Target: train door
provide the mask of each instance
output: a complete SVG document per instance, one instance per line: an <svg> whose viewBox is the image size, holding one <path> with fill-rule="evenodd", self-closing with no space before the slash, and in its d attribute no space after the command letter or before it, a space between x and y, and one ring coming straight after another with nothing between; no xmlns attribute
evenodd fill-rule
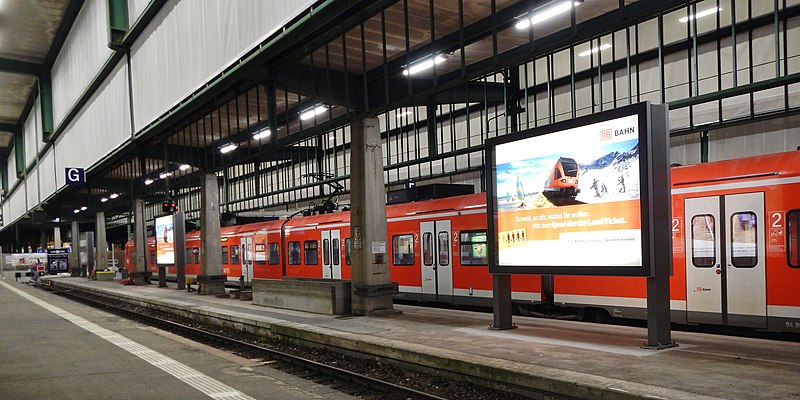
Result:
<svg viewBox="0 0 800 400"><path fill-rule="evenodd" d="M754 193L686 199L685 204L686 220L689 227L686 237L687 322L722 324L766 328L766 290L765 241L758 232L765 232L761 227L764 222L764 194Z"/></svg>
<svg viewBox="0 0 800 400"><path fill-rule="evenodd" d="M323 279L341 279L342 273L341 269L340 250L340 230L331 230L329 231L322 231L323 269Z"/></svg>
<svg viewBox="0 0 800 400"><path fill-rule="evenodd" d="M241 240L242 274L246 282L252 282L253 278L253 258L253 237L242 237Z"/></svg>
<svg viewBox="0 0 800 400"><path fill-rule="evenodd" d="M451 224L449 220L420 222L422 260L421 264L422 272L422 290L423 300L446 302L452 302L453 291L452 276L452 243Z"/></svg>

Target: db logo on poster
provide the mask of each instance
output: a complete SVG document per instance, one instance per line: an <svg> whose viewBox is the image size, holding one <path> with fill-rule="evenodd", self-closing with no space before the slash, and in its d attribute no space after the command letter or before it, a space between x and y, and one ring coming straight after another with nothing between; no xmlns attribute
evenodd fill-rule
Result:
<svg viewBox="0 0 800 400"><path fill-rule="evenodd" d="M610 140L612 137L612 130L610 129L604 129L606 130L601 130L599 134L600 134L600 140Z"/></svg>

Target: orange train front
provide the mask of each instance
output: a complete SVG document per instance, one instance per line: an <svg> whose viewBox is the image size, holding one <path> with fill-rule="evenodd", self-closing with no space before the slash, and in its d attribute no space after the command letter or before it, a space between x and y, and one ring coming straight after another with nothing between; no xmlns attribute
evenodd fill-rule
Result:
<svg viewBox="0 0 800 400"><path fill-rule="evenodd" d="M679 323L697 323L742 326L775 331L800 331L800 298L797 294L800 270L800 151L672 168L672 219L673 273L670 280L672 320ZM492 280L488 270L485 194L476 194L387 206L389 264L392 280L399 283L399 298L460 304L491 304ZM222 228L223 271L232 281L289 276L350 279L350 242L349 211ZM558 276L514 275L512 279L512 297L521 309L535 309L540 303L579 307L588 316L594 311L625 318L645 318L646 302L645 278L630 277ZM187 232L186 251L186 275L198 275L201 257L199 231ZM530 232L521 229L513 232L504 232L498 243L502 249L520 246L530 239ZM149 261L155 275L155 245L151 237ZM126 266L131 269L132 242L126 246ZM532 254L531 257L552 257L552 254ZM168 276L175 277L174 267L169 267Z"/></svg>

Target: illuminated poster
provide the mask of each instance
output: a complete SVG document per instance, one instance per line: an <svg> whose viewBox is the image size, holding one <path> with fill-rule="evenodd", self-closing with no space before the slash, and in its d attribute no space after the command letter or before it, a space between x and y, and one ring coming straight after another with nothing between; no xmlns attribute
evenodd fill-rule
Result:
<svg viewBox="0 0 800 400"><path fill-rule="evenodd" d="M598 266L631 267L642 266L642 232L640 194L640 127L638 113L604 121L499 144L494 148L494 204L497 239L497 266L562 266L593 267Z"/></svg>
<svg viewBox="0 0 800 400"><path fill-rule="evenodd" d="M156 245L157 264L169 264L171 265L175 263L174 244L174 221L172 215L156 217L155 227Z"/></svg>

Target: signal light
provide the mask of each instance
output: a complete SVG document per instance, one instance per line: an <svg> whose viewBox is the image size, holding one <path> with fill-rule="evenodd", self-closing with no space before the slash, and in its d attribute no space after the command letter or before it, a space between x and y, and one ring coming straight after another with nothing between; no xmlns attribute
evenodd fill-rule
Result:
<svg viewBox="0 0 800 400"><path fill-rule="evenodd" d="M172 214L178 211L178 206L176 202L172 201L167 201L162 204L162 212Z"/></svg>

